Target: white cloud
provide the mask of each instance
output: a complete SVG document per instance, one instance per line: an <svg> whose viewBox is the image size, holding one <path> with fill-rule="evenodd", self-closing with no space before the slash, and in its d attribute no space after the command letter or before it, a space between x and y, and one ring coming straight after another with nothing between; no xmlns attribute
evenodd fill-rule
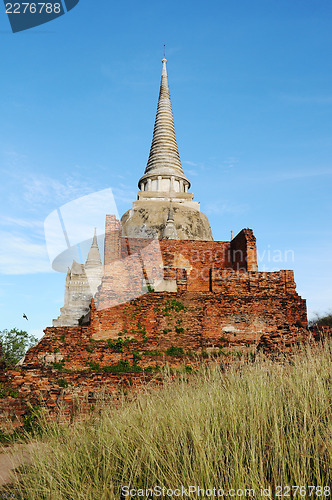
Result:
<svg viewBox="0 0 332 500"><path fill-rule="evenodd" d="M43 228L43 222L38 220L29 220L20 218L5 216L0 216L0 224L4 226L8 226L12 227L14 226L18 226L23 228L38 229L42 230Z"/></svg>
<svg viewBox="0 0 332 500"><path fill-rule="evenodd" d="M14 274L27 274L47 272L51 272L51 267L44 241L33 240L33 236L23 235L13 235L12 233L1 231L0 234L1 241L0 256L0 273L7 275Z"/></svg>
<svg viewBox="0 0 332 500"><path fill-rule="evenodd" d="M320 176L328 176L332 175L332 168L324 169L314 168L316 169L308 170L297 170L284 172L280 172L273 176L273 180L280 181L295 179L308 178Z"/></svg>
<svg viewBox="0 0 332 500"><path fill-rule="evenodd" d="M112 187L113 194L116 202L119 203L123 203L121 202L133 204L132 203L134 199L135 200L137 196L137 191L135 191L131 190L131 186L130 188L122 184L120 186L123 188L118 188Z"/></svg>
<svg viewBox="0 0 332 500"><path fill-rule="evenodd" d="M225 160L222 163L224 168L233 168L239 163L239 159L236 157L232 156L230 157L229 157Z"/></svg>
<svg viewBox="0 0 332 500"><path fill-rule="evenodd" d="M195 162L187 160L185 160L181 162L184 165L189 165L187 166L192 167L191 170L193 171L195 169L203 171L206 170L206 166L205 163L201 162ZM185 169L186 171L188 170L186 169Z"/></svg>
<svg viewBox="0 0 332 500"><path fill-rule="evenodd" d="M187 174L191 176L197 176L199 175L198 172L195 171L191 169L185 169L185 174Z"/></svg>
<svg viewBox="0 0 332 500"><path fill-rule="evenodd" d="M31 175L23 179L24 188L24 192L23 196L26 202L33 205L41 205L47 203L51 200L59 204L63 204L65 202L85 195L91 193L92 190L90 185L70 176L66 178L65 182L61 182L58 180L51 177L38 175L38 176Z"/></svg>
<svg viewBox="0 0 332 500"><path fill-rule="evenodd" d="M12 150L10 151L6 150L8 151L3 151L4 163L7 169L18 168L19 168L26 162L27 158L27 156L18 152Z"/></svg>
<svg viewBox="0 0 332 500"><path fill-rule="evenodd" d="M205 207L204 212L208 214L214 214L218 215L231 214L229 213L235 214L239 214L243 213L248 212L250 208L248 204L229 204L225 202L220 202L216 201L218 202L212 202L205 204Z"/></svg>
<svg viewBox="0 0 332 500"><path fill-rule="evenodd" d="M193 167L198 167L201 166L197 163L190 161L182 161L182 163Z"/></svg>
<svg viewBox="0 0 332 500"><path fill-rule="evenodd" d="M1 226L0 233L1 244L0 251L0 273L5 275L38 273L51 271L50 263L48 258L44 239L43 222L37 219L25 219L17 217L5 216L0 216L0 222Z"/></svg>

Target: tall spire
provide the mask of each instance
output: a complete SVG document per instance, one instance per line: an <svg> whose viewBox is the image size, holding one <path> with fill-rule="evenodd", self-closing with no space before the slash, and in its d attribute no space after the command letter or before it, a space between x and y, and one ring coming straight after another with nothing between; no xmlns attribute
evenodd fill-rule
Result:
<svg viewBox="0 0 332 500"><path fill-rule="evenodd" d="M95 227L94 234L94 235L91 247L88 254L85 265L85 268L94 268L102 265L97 239L96 229Z"/></svg>
<svg viewBox="0 0 332 500"><path fill-rule="evenodd" d="M162 61L163 65L158 104L151 147L148 162L144 174L139 181L139 186L142 191L172 191L187 192L190 185L190 183L183 171L176 141L172 109L169 91L166 65L167 59L164 57ZM152 184L153 179L157 182Z"/></svg>

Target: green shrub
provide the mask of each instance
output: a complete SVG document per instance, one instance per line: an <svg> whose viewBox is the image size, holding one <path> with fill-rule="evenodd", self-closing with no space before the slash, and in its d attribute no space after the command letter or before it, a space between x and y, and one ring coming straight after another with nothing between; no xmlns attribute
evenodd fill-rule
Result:
<svg viewBox="0 0 332 500"><path fill-rule="evenodd" d="M15 398L18 396L18 392L10 387L6 387L3 383L0 383L0 399L8 397L12 397Z"/></svg>
<svg viewBox="0 0 332 500"><path fill-rule="evenodd" d="M316 313L314 318L312 319L308 322L310 328L311 327L319 327L328 326L332 327L332 312L324 315L320 315Z"/></svg>
<svg viewBox="0 0 332 500"><path fill-rule="evenodd" d="M127 359L119 360L119 361L117 364L112 365L108 365L101 368L103 372L118 373L119 373L141 372L142 370L143 369L136 364L133 364L131 367Z"/></svg>
<svg viewBox="0 0 332 500"><path fill-rule="evenodd" d="M65 360L62 360L58 362L53 362L52 364L53 368L59 371L63 371L64 370Z"/></svg>
<svg viewBox="0 0 332 500"><path fill-rule="evenodd" d="M182 356L184 355L184 351L183 348L174 346L171 346L170 348L166 350L166 354L168 355L175 356Z"/></svg>
<svg viewBox="0 0 332 500"><path fill-rule="evenodd" d="M107 344L110 349L115 352L123 352L124 341L122 338L118 338L115 342L110 339L107 340Z"/></svg>
<svg viewBox="0 0 332 500"><path fill-rule="evenodd" d="M7 368L15 365L25 354L27 350L35 345L39 340L25 331L14 328L9 331L7 330L0 331L0 342L2 346L2 360Z"/></svg>
<svg viewBox="0 0 332 500"><path fill-rule="evenodd" d="M59 379L58 378L58 383L59 387L66 388L68 387L68 382L63 378Z"/></svg>
<svg viewBox="0 0 332 500"><path fill-rule="evenodd" d="M138 363L138 361L142 360L142 356L138 353L140 352L134 351L133 354L133 365L135 365L135 367Z"/></svg>
<svg viewBox="0 0 332 500"><path fill-rule="evenodd" d="M170 312L173 311L177 312L182 311L186 311L188 308L183 304L179 301L175 299L168 299L165 301L164 310L164 315L169 315Z"/></svg>
<svg viewBox="0 0 332 500"><path fill-rule="evenodd" d="M158 350L148 350L143 352L144 355L153 356L162 356L162 352L161 352Z"/></svg>
<svg viewBox="0 0 332 500"><path fill-rule="evenodd" d="M100 365L99 364L99 363L93 361L89 361L88 364L89 367L90 365L91 370L96 371L100 371L101 369Z"/></svg>

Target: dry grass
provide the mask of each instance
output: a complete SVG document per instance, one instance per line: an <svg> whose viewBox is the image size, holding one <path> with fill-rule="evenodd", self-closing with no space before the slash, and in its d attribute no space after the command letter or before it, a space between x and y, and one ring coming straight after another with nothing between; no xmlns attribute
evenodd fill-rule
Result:
<svg viewBox="0 0 332 500"><path fill-rule="evenodd" d="M32 465L23 470L20 477L20 497L29 500L57 499L90 500L119 499L119 489L127 484L134 488L152 488L157 485L173 489L183 486L198 485L202 488L258 488L279 485L330 485L332 465L332 397L331 391L332 371L331 367L332 343L326 343L316 350L306 349L294 356L291 363L277 364L263 358L237 372L234 368L222 374L216 365L173 383L166 382L162 390L151 395L143 394L134 402L125 404L118 410L103 410L86 421L66 426L47 426L44 440L50 445L35 452Z"/></svg>

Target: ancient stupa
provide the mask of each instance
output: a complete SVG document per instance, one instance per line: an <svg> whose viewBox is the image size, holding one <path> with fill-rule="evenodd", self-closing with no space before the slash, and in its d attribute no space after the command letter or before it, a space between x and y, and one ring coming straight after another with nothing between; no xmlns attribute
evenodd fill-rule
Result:
<svg viewBox="0 0 332 500"><path fill-rule="evenodd" d="M144 237L169 238L183 240L199 240L212 241L213 237L208 219L200 210L200 204L193 200L194 195L189 192L190 182L183 172L175 134L174 123L168 83L166 64L167 60L165 58L161 61L163 65L159 97L151 147L147 164L144 174L139 180L138 185L139 189L138 198L133 204L132 209L128 210L121 218L121 222L123 230L123 235L131 238Z"/></svg>
<svg viewBox="0 0 332 500"><path fill-rule="evenodd" d="M252 229L244 228L229 241L214 241L208 221L189 192L190 184L182 169L176 141L164 59L160 93L150 155L144 175L140 177L138 199L122 218L122 225L113 213L105 215L104 266L100 260L96 233L85 265L74 262L67 275L65 303L60 316L46 331L39 343L27 352L20 371L9 371L1 379L4 387L17 392L17 396L1 399L0 421L19 419L37 403L46 407L53 416L64 410L72 416L79 401L87 407L101 401L115 401L116 395L131 387L136 388L149 380L154 384L160 384L160 368L165 365L175 370L194 369L210 354L224 364L247 357L251 361L260 349L274 353L288 351L308 337L306 301L297 294L293 270L262 272L258 270L256 242Z"/></svg>

